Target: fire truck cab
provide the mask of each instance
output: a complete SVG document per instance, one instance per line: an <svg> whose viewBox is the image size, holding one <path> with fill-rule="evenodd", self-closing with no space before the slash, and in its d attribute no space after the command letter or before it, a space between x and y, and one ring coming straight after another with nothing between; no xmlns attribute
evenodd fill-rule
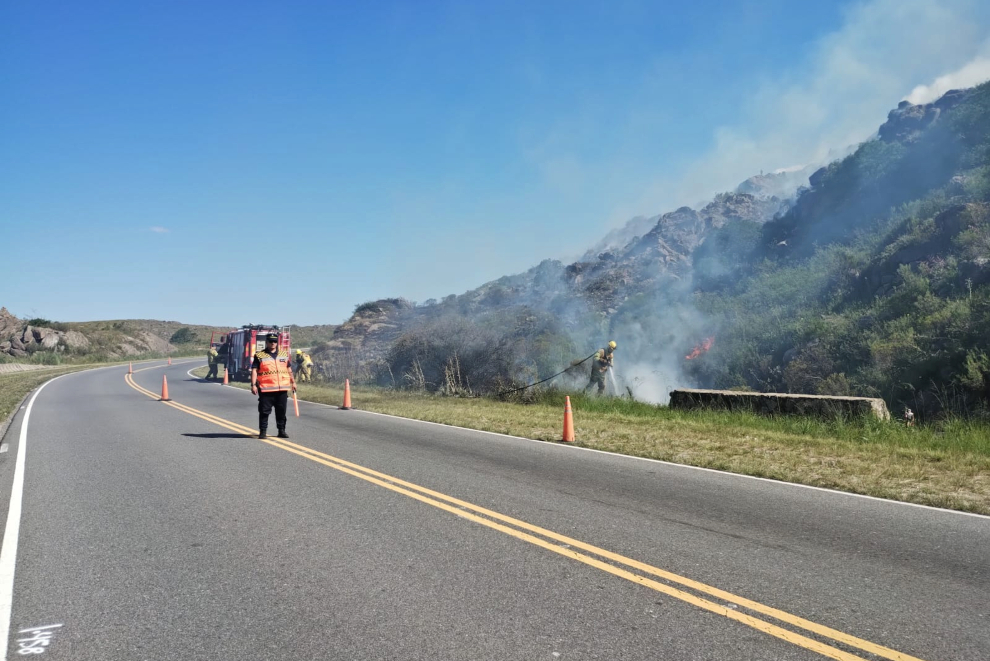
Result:
<svg viewBox="0 0 990 661"><path fill-rule="evenodd" d="M213 333L211 337L211 347L216 348L218 352L220 361L225 364L230 379L235 380L248 381L254 354L258 351L264 349L266 335L273 332L279 335L279 350L284 351L291 356L290 347L290 331L277 326L253 325L244 325L239 329L232 330L224 334Z"/></svg>

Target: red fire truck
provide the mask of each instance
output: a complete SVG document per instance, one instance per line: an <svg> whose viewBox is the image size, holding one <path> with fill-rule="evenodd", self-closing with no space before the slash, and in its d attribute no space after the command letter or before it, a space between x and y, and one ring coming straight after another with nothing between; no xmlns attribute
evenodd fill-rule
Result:
<svg viewBox="0 0 990 661"><path fill-rule="evenodd" d="M252 324L223 333L215 332L211 334L210 347L217 349L219 361L225 365L231 380L248 381L253 357L256 352L264 349L266 335L273 332L279 334L279 351L285 351L291 358L290 345L290 331L276 326L265 326Z"/></svg>

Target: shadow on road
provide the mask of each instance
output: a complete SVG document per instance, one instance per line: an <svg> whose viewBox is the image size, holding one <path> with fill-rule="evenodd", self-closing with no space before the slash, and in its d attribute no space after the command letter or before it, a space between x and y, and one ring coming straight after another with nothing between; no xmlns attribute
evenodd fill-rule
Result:
<svg viewBox="0 0 990 661"><path fill-rule="evenodd" d="M220 433L205 433L201 434L185 433L182 436L194 438L207 438L211 439L222 438L255 438L252 436L244 434Z"/></svg>

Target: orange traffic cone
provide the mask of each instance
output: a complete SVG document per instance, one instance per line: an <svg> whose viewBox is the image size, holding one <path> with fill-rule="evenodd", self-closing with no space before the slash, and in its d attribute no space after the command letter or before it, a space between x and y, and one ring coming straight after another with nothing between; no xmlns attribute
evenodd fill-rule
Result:
<svg viewBox="0 0 990 661"><path fill-rule="evenodd" d="M295 391L292 392L295 414L296 417L299 417L299 410L297 397Z"/></svg>
<svg viewBox="0 0 990 661"><path fill-rule="evenodd" d="M162 392L160 401L171 401L168 394L167 379L163 373Z"/></svg>
<svg viewBox="0 0 990 661"><path fill-rule="evenodd" d="M349 379L345 379L345 384L343 405L340 410L351 410L351 397L349 383Z"/></svg>
<svg viewBox="0 0 990 661"><path fill-rule="evenodd" d="M563 429L563 442L574 442L575 438L571 405L569 397L568 395L566 398Z"/></svg>
<svg viewBox="0 0 990 661"><path fill-rule="evenodd" d="M129 364L128 374L133 374L133 371L132 364L130 361Z"/></svg>
<svg viewBox="0 0 990 661"><path fill-rule="evenodd" d="M228 373L228 369L225 367L224 375L223 380L223 385L228 385L229 383Z"/></svg>
<svg viewBox="0 0 990 661"><path fill-rule="evenodd" d="M170 367L172 364L172 362L170 357L168 357L168 363L167 363Z"/></svg>

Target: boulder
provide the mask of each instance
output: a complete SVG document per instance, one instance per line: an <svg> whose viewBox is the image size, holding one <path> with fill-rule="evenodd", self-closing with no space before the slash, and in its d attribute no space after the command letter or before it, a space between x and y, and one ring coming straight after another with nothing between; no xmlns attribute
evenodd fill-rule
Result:
<svg viewBox="0 0 990 661"><path fill-rule="evenodd" d="M32 334L36 343L40 344L42 348L50 350L55 348L59 343L61 332L48 328L39 327L32 329Z"/></svg>
<svg viewBox="0 0 990 661"><path fill-rule="evenodd" d="M11 314L5 307L0 307L0 339L6 340L20 333L23 322L19 319Z"/></svg>
<svg viewBox="0 0 990 661"><path fill-rule="evenodd" d="M86 336L77 331L70 330L65 333L62 338L64 342L70 349L83 350L90 348L90 342Z"/></svg>
<svg viewBox="0 0 990 661"><path fill-rule="evenodd" d="M19 339L15 335L10 341L11 347L18 350L22 351L26 351L26 345Z"/></svg>

